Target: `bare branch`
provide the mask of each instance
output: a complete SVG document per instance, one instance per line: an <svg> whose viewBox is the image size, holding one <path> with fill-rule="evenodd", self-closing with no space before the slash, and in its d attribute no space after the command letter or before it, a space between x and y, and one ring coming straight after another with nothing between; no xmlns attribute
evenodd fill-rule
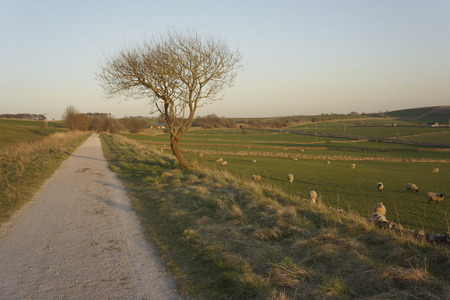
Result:
<svg viewBox="0 0 450 300"><path fill-rule="evenodd" d="M140 45L122 49L116 56L105 59L96 75L107 95L111 97L122 95L133 98L148 98L150 102L164 117L176 142L190 128L197 108L207 103L221 99L223 90L233 85L237 72L240 68L241 54L237 51L231 51L225 41L213 36L201 36L194 30L189 29L185 33L174 30L170 30L158 39L149 40Z"/></svg>

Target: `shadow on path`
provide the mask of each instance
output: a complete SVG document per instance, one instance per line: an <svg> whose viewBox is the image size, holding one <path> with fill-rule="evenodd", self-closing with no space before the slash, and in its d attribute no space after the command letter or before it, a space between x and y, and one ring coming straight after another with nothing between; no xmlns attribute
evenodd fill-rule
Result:
<svg viewBox="0 0 450 300"><path fill-rule="evenodd" d="M67 153L67 152L65 153L70 155L69 156L73 157L82 158L95 160L100 161L107 161L106 159L102 159L90 157L75 155Z"/></svg>

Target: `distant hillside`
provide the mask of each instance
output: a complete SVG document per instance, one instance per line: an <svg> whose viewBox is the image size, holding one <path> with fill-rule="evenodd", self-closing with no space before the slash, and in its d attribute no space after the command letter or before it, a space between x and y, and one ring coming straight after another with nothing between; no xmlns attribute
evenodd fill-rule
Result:
<svg viewBox="0 0 450 300"><path fill-rule="evenodd" d="M433 122L437 122L442 125L448 125L450 118L450 106L434 106L432 107L426 107L410 109L398 110L385 113L386 116L398 118L399 120L410 121L419 121L423 123Z"/></svg>

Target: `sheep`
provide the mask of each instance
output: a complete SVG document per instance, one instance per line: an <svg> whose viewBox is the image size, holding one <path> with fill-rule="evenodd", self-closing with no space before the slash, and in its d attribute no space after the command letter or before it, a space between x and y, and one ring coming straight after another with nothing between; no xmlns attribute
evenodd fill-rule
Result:
<svg viewBox="0 0 450 300"><path fill-rule="evenodd" d="M203 153L199 153L199 157L203 157Z"/></svg>
<svg viewBox="0 0 450 300"><path fill-rule="evenodd" d="M258 162L254 159L254 160L251 161L254 163Z"/></svg>
<svg viewBox="0 0 450 300"><path fill-rule="evenodd" d="M432 201L436 201L439 206L439 202L443 200L445 195L441 193L428 192L427 194L426 194L429 205L431 202Z"/></svg>
<svg viewBox="0 0 450 300"><path fill-rule="evenodd" d="M294 161L297 161L299 159L295 157L291 159Z"/></svg>
<svg viewBox="0 0 450 300"><path fill-rule="evenodd" d="M419 190L417 186L415 184L411 183L407 183L406 185L406 189L408 192L411 191L415 192L419 192Z"/></svg>
<svg viewBox="0 0 450 300"><path fill-rule="evenodd" d="M379 191L383 191L384 187L383 183L382 182L378 182L376 186L378 192Z"/></svg>
<svg viewBox="0 0 450 300"><path fill-rule="evenodd" d="M294 179L294 175L289 173L287 176L288 181L291 183L292 183Z"/></svg>
<svg viewBox="0 0 450 300"><path fill-rule="evenodd" d="M221 161L221 166L227 166L227 161L223 161L222 163Z"/></svg>
<svg viewBox="0 0 450 300"><path fill-rule="evenodd" d="M382 222L388 222L387 218L383 215L379 213L375 212L371 214L371 218L375 221Z"/></svg>
<svg viewBox="0 0 450 300"><path fill-rule="evenodd" d="M330 165L331 162L329 161L325 161L325 164Z"/></svg>
<svg viewBox="0 0 450 300"><path fill-rule="evenodd" d="M439 173L439 168L434 168L432 171L432 173Z"/></svg>
<svg viewBox="0 0 450 300"><path fill-rule="evenodd" d="M223 158L220 158L215 161L218 163L219 163L223 162Z"/></svg>
<svg viewBox="0 0 450 300"><path fill-rule="evenodd" d="M373 211L373 213L377 213L383 215L383 217L386 213L386 209L384 205L382 204L384 203L378 203L374 206Z"/></svg>
<svg viewBox="0 0 450 300"><path fill-rule="evenodd" d="M350 167L352 169L354 169L356 166L356 164L351 164Z"/></svg>
<svg viewBox="0 0 450 300"><path fill-rule="evenodd" d="M255 174L251 176L252 180L255 181L260 181L263 176L261 175L255 175Z"/></svg>
<svg viewBox="0 0 450 300"><path fill-rule="evenodd" d="M317 192L313 190L311 190L308 195L310 200L315 203L316 203L317 196Z"/></svg>

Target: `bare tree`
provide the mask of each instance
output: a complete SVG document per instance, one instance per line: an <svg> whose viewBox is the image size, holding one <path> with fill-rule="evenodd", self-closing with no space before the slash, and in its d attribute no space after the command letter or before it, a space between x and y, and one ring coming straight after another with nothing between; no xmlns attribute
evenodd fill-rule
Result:
<svg viewBox="0 0 450 300"><path fill-rule="evenodd" d="M71 130L78 130L77 125L77 115L81 114L80 113L73 105L70 105L65 108L62 118L64 121L65 127L66 127Z"/></svg>
<svg viewBox="0 0 450 300"><path fill-rule="evenodd" d="M140 45L123 48L118 54L103 61L97 76L107 94L111 97L122 95L135 98L149 98L152 106L163 115L170 132L171 148L181 167L185 168L189 167L183 157L179 147L179 141L191 126L197 108L209 102L221 99L224 88L232 86L240 66L241 56L238 50L232 52L224 41L210 35L201 36L193 30L188 30L184 33L169 29L166 34L152 40L145 41Z"/></svg>

